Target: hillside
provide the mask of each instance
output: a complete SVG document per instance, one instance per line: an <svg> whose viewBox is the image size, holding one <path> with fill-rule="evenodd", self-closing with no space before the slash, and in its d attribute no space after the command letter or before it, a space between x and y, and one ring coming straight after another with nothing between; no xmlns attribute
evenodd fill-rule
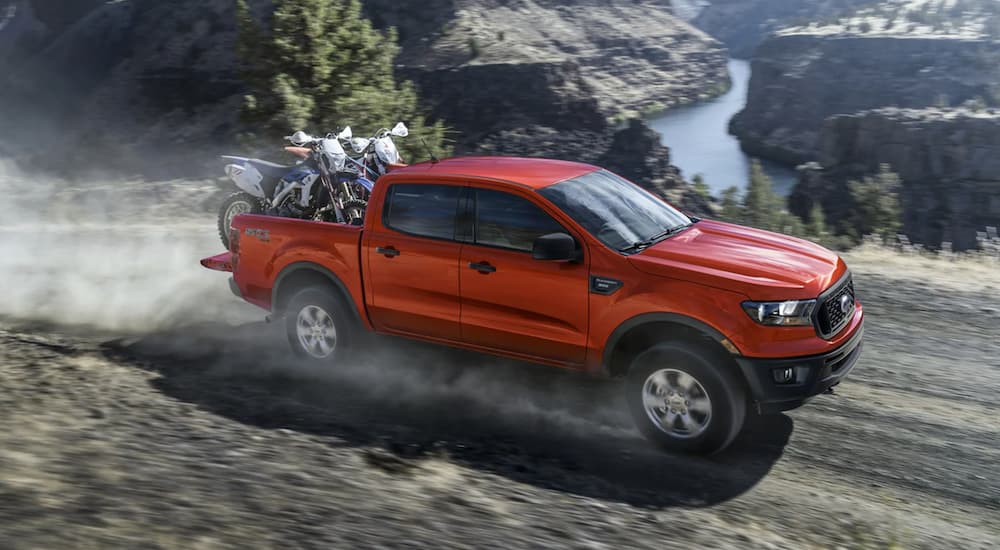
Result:
<svg viewBox="0 0 1000 550"><path fill-rule="evenodd" d="M590 131L590 142L608 141L609 120L706 97L726 87L725 52L716 41L670 14L666 1L588 2L584 9L574 1L524 2L510 6L485 0L444 0L404 6L379 0L367 0L366 11L377 25L398 26L404 51L399 60L400 75L416 80L427 108L454 128L458 151L476 151L479 143L497 132L536 128ZM149 170L151 161L164 167L159 176L204 164L205 160L234 146L234 136L241 130L238 115L243 89L234 52L235 22L231 0L129 0L105 3L80 1L76 20L44 23L40 0L6 0L14 15L0 31L0 43L17 44L23 57L15 55L0 95L0 113L7 121L0 133L0 147L13 154L33 152L33 148L15 137L31 130L54 136L67 155L59 161L80 166L96 156L131 169ZM258 18L267 18L267 0L252 1ZM520 146L527 151L534 145L528 140Z"/></svg>

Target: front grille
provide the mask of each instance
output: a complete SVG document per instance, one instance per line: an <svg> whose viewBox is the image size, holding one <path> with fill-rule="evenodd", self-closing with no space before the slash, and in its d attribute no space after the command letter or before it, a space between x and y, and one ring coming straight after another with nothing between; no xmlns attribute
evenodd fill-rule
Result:
<svg viewBox="0 0 1000 550"><path fill-rule="evenodd" d="M837 334L849 321L855 309L855 295L852 277L848 276L844 281L826 293L823 299L816 319L817 329L822 338L829 338ZM846 311L842 305L845 297L848 305Z"/></svg>

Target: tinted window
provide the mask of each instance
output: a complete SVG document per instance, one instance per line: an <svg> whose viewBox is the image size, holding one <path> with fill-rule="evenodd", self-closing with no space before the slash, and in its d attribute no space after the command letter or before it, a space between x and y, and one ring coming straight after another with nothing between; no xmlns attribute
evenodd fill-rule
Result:
<svg viewBox="0 0 1000 550"><path fill-rule="evenodd" d="M409 184L396 184L391 187L386 199L386 206L383 221L386 226L398 231L416 235L442 239L454 239L458 201L462 188L457 186Z"/></svg>
<svg viewBox="0 0 1000 550"><path fill-rule="evenodd" d="M614 174L603 170L593 172L546 187L539 192L604 244L613 249L622 250L661 234L665 231L685 226L692 222L689 218L649 192Z"/></svg>
<svg viewBox="0 0 1000 550"><path fill-rule="evenodd" d="M508 193L484 189L476 189L476 229L475 240L476 244L499 247L521 251L530 252L537 237L556 232L565 232L564 228L538 207L528 200Z"/></svg>

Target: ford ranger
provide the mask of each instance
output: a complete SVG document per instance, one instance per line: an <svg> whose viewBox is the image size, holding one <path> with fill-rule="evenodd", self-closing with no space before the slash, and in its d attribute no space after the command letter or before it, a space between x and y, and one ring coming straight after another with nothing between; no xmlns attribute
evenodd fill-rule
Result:
<svg viewBox="0 0 1000 550"><path fill-rule="evenodd" d="M722 450L739 434L747 415L791 410L842 381L860 357L864 311L856 298L851 273L841 258L819 245L788 236L685 215L655 195L604 169L581 163L536 159L480 157L447 159L397 168L377 180L362 226L245 214L233 219L229 251L201 261L208 268L232 272L232 292L283 320L289 345L300 358L336 366L361 348L362 330L395 335L622 379L632 419L646 437L669 450L706 454Z"/></svg>

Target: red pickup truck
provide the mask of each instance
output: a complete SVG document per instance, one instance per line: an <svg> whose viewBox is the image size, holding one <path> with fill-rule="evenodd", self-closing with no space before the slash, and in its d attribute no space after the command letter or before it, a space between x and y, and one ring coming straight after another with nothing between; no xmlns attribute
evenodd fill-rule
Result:
<svg viewBox="0 0 1000 550"><path fill-rule="evenodd" d="M731 224L686 216L659 198L609 171L588 164L536 159L480 157L447 159L396 169L379 179L370 199L363 227L256 215L238 215L232 225L230 251L201 261L206 267L232 272L232 292L284 319L289 345L303 359L337 364L358 350L362 330L397 335L623 379L630 411L641 433L667 449L708 454L725 448L741 430L746 416L792 409L840 382L859 360L864 316L847 266L836 254L804 240Z"/></svg>

